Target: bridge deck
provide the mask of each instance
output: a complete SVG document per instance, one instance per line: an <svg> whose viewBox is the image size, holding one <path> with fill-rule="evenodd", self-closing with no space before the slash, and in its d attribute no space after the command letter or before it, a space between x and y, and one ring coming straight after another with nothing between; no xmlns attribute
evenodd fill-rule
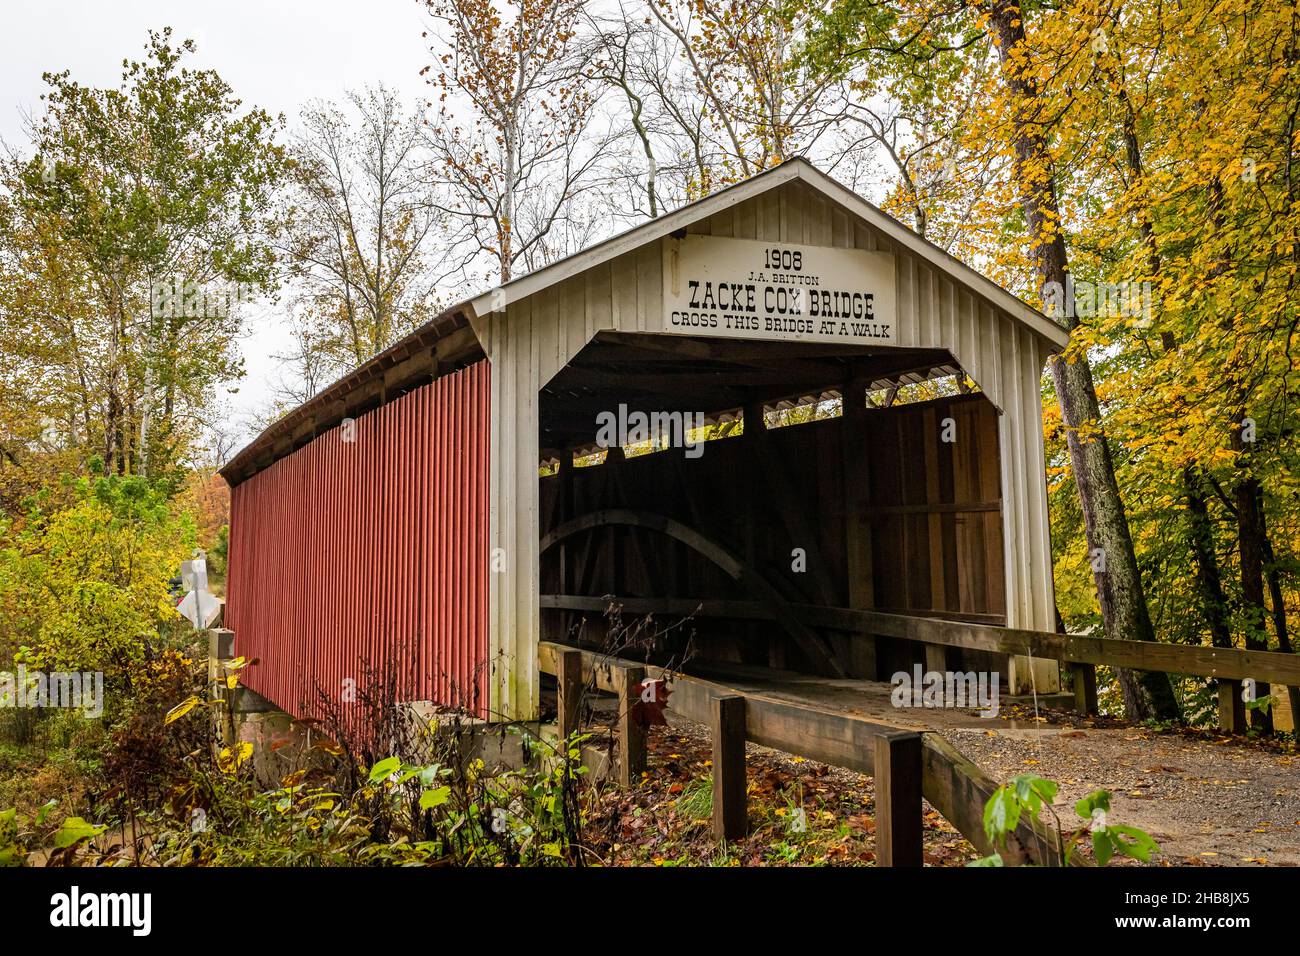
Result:
<svg viewBox="0 0 1300 956"><path fill-rule="evenodd" d="M683 669L685 673L727 685L738 693L762 695L767 698L834 711L901 728L922 731L942 731L958 728L987 729L1033 729L1052 724L1046 705L1062 706L1068 695L1043 696L1036 701L1041 720L1034 721L1035 703L1033 697L1010 697L1002 694L998 713L991 717L980 716L981 708L894 706L892 699L893 685L886 682L846 678L833 678L734 664L692 662Z"/></svg>

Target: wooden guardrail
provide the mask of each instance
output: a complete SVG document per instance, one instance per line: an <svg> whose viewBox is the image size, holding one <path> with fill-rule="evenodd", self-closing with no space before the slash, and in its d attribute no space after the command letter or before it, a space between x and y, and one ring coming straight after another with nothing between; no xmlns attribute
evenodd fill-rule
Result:
<svg viewBox="0 0 1300 956"><path fill-rule="evenodd" d="M1300 655L1276 652L1128 640L1034 631L916 616L834 608L824 610L822 621L838 620L846 629L918 641L930 646L946 646L1055 659L1068 666L1075 676L1076 707L1083 713L1096 714L1096 665L1214 678L1218 679L1220 725L1234 734L1245 731L1245 714L1240 682L1247 678L1291 688L1300 686Z"/></svg>
<svg viewBox="0 0 1300 956"><path fill-rule="evenodd" d="M811 626L856 633L908 639L934 647L956 647L997 653L1055 659L1070 668L1075 678L1076 707L1083 713L1096 713L1096 665L1215 678L1219 679L1219 711L1221 727L1232 732L1244 732L1245 718L1240 682L1247 678L1291 688L1300 687L1300 655L1276 652L1138 641L1036 631L914 615L794 603L791 608ZM595 597L564 595L542 595L541 607L600 612L615 603L631 614L652 613L763 619L765 610L756 602L678 599Z"/></svg>
<svg viewBox="0 0 1300 956"><path fill-rule="evenodd" d="M953 748L939 734L922 733L841 712L773 698L701 678L611 658L596 651L542 641L539 651L540 669L559 680L561 734L577 730L575 705L582 686L619 694L619 780L631 781L640 769L624 756L630 750L644 761L644 734L629 717L635 699L632 681L668 679L672 685L666 708L688 720L712 726L714 738L714 832L722 839L733 839L745 833L745 782L744 745L747 741L875 777L877 863L886 866L920 866L923 843L921 799L925 798L981 852L993 851L983 831L983 807L1000 784ZM1024 820L1005 852L1037 864L1056 859L1055 839L1045 828Z"/></svg>

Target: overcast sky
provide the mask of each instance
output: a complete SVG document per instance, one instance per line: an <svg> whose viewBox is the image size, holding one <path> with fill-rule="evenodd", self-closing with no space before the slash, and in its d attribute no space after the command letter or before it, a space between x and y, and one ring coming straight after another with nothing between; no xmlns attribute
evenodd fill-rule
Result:
<svg viewBox="0 0 1300 956"><path fill-rule="evenodd" d="M141 59L149 30L172 26L175 39L193 38L199 49L192 65L216 69L246 104L254 104L295 123L300 105L311 99L340 99L347 90L381 82L400 91L411 102L425 95L426 85L418 72L428 60L426 41L420 36L429 21L417 0L244 0L37 0L5 4L4 27L0 31L0 136L13 145L25 144L23 114L39 114L43 72L68 70L82 84L103 87L118 86L123 58ZM267 402L269 381L277 374L271 355L285 348L283 327L264 311L250 317L250 329L241 343L249 373L230 402L238 416Z"/></svg>

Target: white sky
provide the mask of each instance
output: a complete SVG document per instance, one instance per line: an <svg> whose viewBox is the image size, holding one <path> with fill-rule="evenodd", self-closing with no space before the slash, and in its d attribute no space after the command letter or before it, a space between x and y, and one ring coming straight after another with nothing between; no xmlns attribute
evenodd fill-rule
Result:
<svg viewBox="0 0 1300 956"><path fill-rule="evenodd" d="M311 99L340 100L347 90L382 83L399 91L410 103L425 95L426 84L418 72L430 59L421 33L429 24L423 5L411 0L107 0L11 0L4 5L0 42L0 136L13 146L25 145L23 113L39 114L43 72L69 70L76 81L101 88L119 85L122 59L142 59L148 30L172 26L174 40L194 39L199 49L191 65L216 69L245 103L284 115L292 129L301 105ZM266 403L277 366L270 356L287 348L283 324L268 310L254 310L242 347L248 373L230 402L237 418Z"/></svg>

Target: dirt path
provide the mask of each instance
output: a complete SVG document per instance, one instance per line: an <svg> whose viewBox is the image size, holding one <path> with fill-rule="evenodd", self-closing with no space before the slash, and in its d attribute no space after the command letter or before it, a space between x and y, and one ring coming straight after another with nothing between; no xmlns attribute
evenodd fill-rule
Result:
<svg viewBox="0 0 1300 956"><path fill-rule="evenodd" d="M1209 732L1158 732L1128 727L1080 727L1037 730L946 730L945 737L995 778L1005 779L1028 771L1061 784L1056 810L1065 819L1074 820L1073 802L1086 793L1100 788L1113 792L1111 820L1142 827L1161 845L1158 861L1178 865L1300 865L1300 757L1248 741L1240 741Z"/></svg>

